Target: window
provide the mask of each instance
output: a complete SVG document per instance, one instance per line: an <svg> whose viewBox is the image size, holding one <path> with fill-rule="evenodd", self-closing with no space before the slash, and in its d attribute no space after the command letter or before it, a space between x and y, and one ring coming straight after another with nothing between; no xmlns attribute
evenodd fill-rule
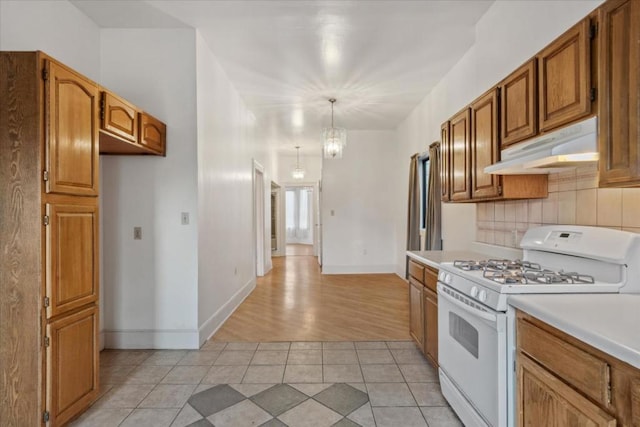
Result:
<svg viewBox="0 0 640 427"><path fill-rule="evenodd" d="M420 203L421 208L420 219L421 228L426 229L427 206L429 190L428 186L429 182L429 177L430 163L429 156L425 155L424 157L419 158L420 166L420 181L421 185L420 198L421 198Z"/></svg>

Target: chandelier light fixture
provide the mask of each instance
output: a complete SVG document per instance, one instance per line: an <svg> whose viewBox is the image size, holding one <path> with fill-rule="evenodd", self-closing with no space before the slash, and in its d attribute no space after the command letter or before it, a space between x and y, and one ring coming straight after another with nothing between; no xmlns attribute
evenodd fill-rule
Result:
<svg viewBox="0 0 640 427"><path fill-rule="evenodd" d="M300 146L296 146L297 154L296 163L296 167L293 169L292 174L293 179L297 180L301 180L303 179L305 175L305 171L304 169L300 167L299 160L299 152Z"/></svg>
<svg viewBox="0 0 640 427"><path fill-rule="evenodd" d="M346 129L342 128L336 128L334 125L334 104L337 99L332 98L328 100L331 104L331 127L323 129L323 146L324 158L331 159L338 158L342 158L343 151L346 144Z"/></svg>

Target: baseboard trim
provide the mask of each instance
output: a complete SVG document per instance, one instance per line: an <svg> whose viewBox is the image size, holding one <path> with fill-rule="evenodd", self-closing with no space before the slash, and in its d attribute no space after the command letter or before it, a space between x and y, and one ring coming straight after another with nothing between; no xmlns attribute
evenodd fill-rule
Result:
<svg viewBox="0 0 640 427"><path fill-rule="evenodd" d="M198 330L110 330L104 329L104 347L110 349L199 349Z"/></svg>
<svg viewBox="0 0 640 427"><path fill-rule="evenodd" d="M324 264L322 267L322 274L372 274L389 273L396 274L396 268L395 264L383 265L331 265Z"/></svg>
<svg viewBox="0 0 640 427"><path fill-rule="evenodd" d="M207 340L217 332L217 331L253 290L256 285L256 279L254 278L249 281L207 320L199 327L199 347Z"/></svg>

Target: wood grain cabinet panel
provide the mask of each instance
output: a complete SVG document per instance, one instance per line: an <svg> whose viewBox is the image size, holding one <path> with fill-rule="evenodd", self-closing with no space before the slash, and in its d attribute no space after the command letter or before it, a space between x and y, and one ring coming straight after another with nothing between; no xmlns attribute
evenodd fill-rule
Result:
<svg viewBox="0 0 640 427"><path fill-rule="evenodd" d="M450 119L449 145L450 149L449 157L450 177L450 201L458 201L469 200L471 197L471 191L470 187L471 183L470 176L471 150L470 129L471 113L469 108L466 108Z"/></svg>
<svg viewBox="0 0 640 427"><path fill-rule="evenodd" d="M40 52L0 52L0 156L0 237L4 250L0 250L0 389L0 426L29 426L44 425L43 420L49 417L48 427L63 425L86 409L97 395L98 373L97 303L98 295L98 197L98 85Z"/></svg>
<svg viewBox="0 0 640 427"><path fill-rule="evenodd" d="M599 48L600 52L599 67L600 84L599 119L599 150L600 154L599 169L600 186L640 186L640 2L632 0L611 0L604 3L599 9Z"/></svg>
<svg viewBox="0 0 640 427"><path fill-rule="evenodd" d="M585 18L553 42L538 54L539 125L541 131L547 131L591 114L591 65L590 32L591 24L589 18Z"/></svg>
<svg viewBox="0 0 640 427"><path fill-rule="evenodd" d="M471 104L471 182L473 199L496 198L501 194L501 176L497 175L484 173L484 168L496 163L499 159L499 139L498 116L499 112L498 105L498 89L492 89Z"/></svg>
<svg viewBox="0 0 640 427"><path fill-rule="evenodd" d="M550 372L540 366L520 352L517 356L518 366L518 394L517 398L518 414L518 427L526 427L548 426L553 427L612 427L616 426L616 418L610 415L568 386Z"/></svg>
<svg viewBox="0 0 640 427"><path fill-rule="evenodd" d="M410 334L421 349L424 343L423 297L423 285L410 277L409 281L410 293L409 291L410 304Z"/></svg>
<svg viewBox="0 0 640 427"><path fill-rule="evenodd" d="M438 301L437 293L428 288L425 288L423 297L424 319L424 346L423 351L428 360L431 362L434 367L438 368L438 316L437 312L438 308Z"/></svg>
<svg viewBox="0 0 640 427"><path fill-rule="evenodd" d="M425 278L425 267L421 264L412 260L409 260L408 267L409 265L409 274L417 281L423 284L424 284Z"/></svg>
<svg viewBox="0 0 640 427"><path fill-rule="evenodd" d="M49 367L47 377L48 398L46 403L50 418L50 425L59 426L64 424L94 400L98 393L98 378L99 374L98 351L98 309L95 305L91 307L48 324L46 329L49 342L47 350L47 363Z"/></svg>
<svg viewBox="0 0 640 427"><path fill-rule="evenodd" d="M500 99L501 149L515 143L537 135L537 106L538 102L537 87L537 64L535 58L522 66L500 83L501 93Z"/></svg>
<svg viewBox="0 0 640 427"><path fill-rule="evenodd" d="M87 304L95 302L98 298L99 277L98 266L98 224L98 208L96 202L88 204L74 204L75 200L70 200L64 204L46 204L46 210L49 223L46 227L46 248L47 272L46 276L47 292L50 301L47 310L47 317L51 318Z"/></svg>
<svg viewBox="0 0 640 427"><path fill-rule="evenodd" d="M123 99L107 91L103 91L101 102L101 130L131 142L136 143L138 138L138 111L134 106Z"/></svg>
<svg viewBox="0 0 640 427"><path fill-rule="evenodd" d="M140 136L139 143L143 146L155 152L164 156L166 153L166 125L152 116L146 113L140 113Z"/></svg>
<svg viewBox="0 0 640 427"><path fill-rule="evenodd" d="M98 170L99 150L98 139L99 89L96 84L71 70L53 61L45 60L45 98L47 138L46 152L48 178L45 192L87 196L98 196Z"/></svg>
<svg viewBox="0 0 640 427"><path fill-rule="evenodd" d="M450 200L450 181L451 177L450 166L450 140L449 135L450 125L449 120L441 125L441 163L440 161L441 169L441 200L446 202Z"/></svg>

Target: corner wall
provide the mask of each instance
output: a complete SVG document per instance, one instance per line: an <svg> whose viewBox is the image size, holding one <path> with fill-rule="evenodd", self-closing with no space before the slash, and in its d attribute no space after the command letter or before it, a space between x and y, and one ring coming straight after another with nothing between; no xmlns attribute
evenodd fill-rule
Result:
<svg viewBox="0 0 640 427"><path fill-rule="evenodd" d="M163 121L167 124L167 156L102 156L102 195L104 302L105 341L108 348L197 348L199 344L197 316L198 305L197 246L198 233L197 202L197 168L195 31L188 29L103 29L101 33L102 84ZM142 240L133 240L133 226L142 226ZM181 212L190 213L190 225L181 225Z"/></svg>
<svg viewBox="0 0 640 427"><path fill-rule="evenodd" d="M242 301L255 288L255 246L253 210L252 158L264 167L265 220L265 253L267 257L265 269L270 269L270 205L271 181L274 175L273 164L277 165L274 152L266 141L262 140L257 130L254 116L248 109L200 34L196 32L197 80L198 188L198 323L200 344L216 331Z"/></svg>
<svg viewBox="0 0 640 427"><path fill-rule="evenodd" d="M449 118L510 73L554 39L598 6L603 0L585 1L496 1L476 24L476 41L466 54L447 74L400 125L397 130L399 145L394 169L398 175L396 179L403 191L397 192L393 204L398 207L395 214L397 255L396 262L396 272L404 278L406 238L406 192L410 157L413 153L426 151L430 143L440 139L440 125ZM470 249L476 234L476 204L463 204L443 203L442 218L442 230L445 250L460 249Z"/></svg>

